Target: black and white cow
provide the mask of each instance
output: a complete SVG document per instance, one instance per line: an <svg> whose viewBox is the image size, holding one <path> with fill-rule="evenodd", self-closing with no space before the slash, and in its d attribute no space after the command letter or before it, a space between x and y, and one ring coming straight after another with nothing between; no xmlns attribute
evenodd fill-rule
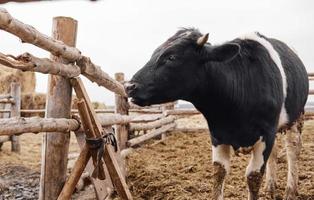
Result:
<svg viewBox="0 0 314 200"><path fill-rule="evenodd" d="M275 152L271 154L274 144L277 130L283 127L289 127L286 136L286 143L289 167L286 199L295 199L297 181L296 160L299 154L300 132L297 121L303 113L308 94L308 79L306 69L297 55L284 43L278 40L266 37L258 33L254 33L246 35L220 45L207 44L208 34L202 35L197 29L182 29L157 48L146 65L134 75L130 82L125 85L128 94L133 102L141 106L168 102L182 99L191 102L206 117L211 135L214 170L214 178L213 199L223 199L223 190L224 180L229 171L230 165L230 155L231 147L236 151L240 149L251 149L252 154L251 159L246 171L247 182L249 191L248 199L253 200L258 199L258 193L266 166L267 160L269 159L267 169L275 169ZM275 170L266 170L267 188L273 192L275 187Z"/></svg>

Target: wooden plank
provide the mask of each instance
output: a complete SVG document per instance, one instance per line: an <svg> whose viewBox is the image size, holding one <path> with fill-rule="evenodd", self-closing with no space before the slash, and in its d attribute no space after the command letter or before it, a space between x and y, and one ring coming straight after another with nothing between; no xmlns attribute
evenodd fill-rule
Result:
<svg viewBox="0 0 314 200"><path fill-rule="evenodd" d="M80 154L77 160L76 161L71 173L66 182L58 198L58 200L68 200L70 199L73 192L77 183L79 180L91 156L91 155L88 148L85 146L84 146L80 153Z"/></svg>
<svg viewBox="0 0 314 200"><path fill-rule="evenodd" d="M16 117L20 117L21 113L20 114L21 104L21 87L19 83L11 83L11 95L14 99L15 103L11 105L11 118ZM15 135L12 135L11 138L11 150L14 152L20 152L20 148L19 137Z"/></svg>
<svg viewBox="0 0 314 200"><path fill-rule="evenodd" d="M119 149L122 150L126 148L127 143L129 135L129 124L125 124L121 125L116 125L115 131L116 131L117 140L119 145ZM115 113L117 114L126 115L130 114L128 112L129 106L127 97L124 97L120 95L116 94L115 95ZM116 73L115 76L115 78L118 82L123 83L124 81L124 74L122 73Z"/></svg>
<svg viewBox="0 0 314 200"><path fill-rule="evenodd" d="M106 178L105 180L101 180L96 178L91 177L91 181L94 186L95 191L96 193L96 197L98 200L102 200L111 195L113 191L113 186L110 178ZM80 131L76 131L75 133L77 141L81 149L85 146L85 136L84 132ZM90 177L91 175L94 170L94 165L92 159L90 159L86 166L85 170L89 173ZM108 175L109 175L108 171L104 162L103 166L105 170L105 174Z"/></svg>
<svg viewBox="0 0 314 200"><path fill-rule="evenodd" d="M138 145L148 140L158 136L165 132L170 130L174 128L175 128L176 124L175 123L171 123L166 125L165 125L160 128L153 130L149 133L143 135L132 139L128 141L128 146L130 147L134 147L132 146Z"/></svg>
<svg viewBox="0 0 314 200"><path fill-rule="evenodd" d="M112 182L116 189L118 194L121 198L125 200L129 200L133 199L131 194L129 190L123 175L121 172L120 167L114 155L111 145L106 144L105 147L105 152L103 156L109 172ZM90 115L91 121L97 137L100 137L102 134L102 129L101 125L96 116L96 114L93 108L84 86L80 78L76 78L70 79L75 91L78 98L84 99L85 102Z"/></svg>
<svg viewBox="0 0 314 200"><path fill-rule="evenodd" d="M66 179L67 163L67 157L69 145L70 134L58 133L54 133L52 134L44 134L43 151L42 158L40 186L39 199L42 200L53 200L57 199L58 195L61 191ZM69 79L67 79L61 76L53 75L49 75L48 91L47 94L46 117L51 118L70 118L71 105L72 89ZM71 18L65 17L55 17L53 20L53 35L54 39L63 41L66 45L75 46L77 29L77 21ZM52 56L52 60L68 64L67 60ZM60 54L54 54L59 56ZM66 48L63 44L62 46ZM73 47L72 49L76 51Z"/></svg>

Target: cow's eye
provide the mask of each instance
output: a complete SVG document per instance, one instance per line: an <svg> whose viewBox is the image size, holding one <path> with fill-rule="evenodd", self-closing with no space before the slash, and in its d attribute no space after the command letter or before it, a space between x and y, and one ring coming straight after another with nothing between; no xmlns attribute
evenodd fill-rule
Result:
<svg viewBox="0 0 314 200"><path fill-rule="evenodd" d="M174 55L170 55L168 58L169 61L174 61L176 58L176 56Z"/></svg>

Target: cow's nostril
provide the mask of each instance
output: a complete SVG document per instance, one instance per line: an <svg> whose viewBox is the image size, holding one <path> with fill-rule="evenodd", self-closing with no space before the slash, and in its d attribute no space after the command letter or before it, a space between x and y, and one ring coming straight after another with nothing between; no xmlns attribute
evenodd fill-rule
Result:
<svg viewBox="0 0 314 200"><path fill-rule="evenodd" d="M127 92L128 91L133 91L136 87L136 85L137 84L128 82L124 84L124 86Z"/></svg>

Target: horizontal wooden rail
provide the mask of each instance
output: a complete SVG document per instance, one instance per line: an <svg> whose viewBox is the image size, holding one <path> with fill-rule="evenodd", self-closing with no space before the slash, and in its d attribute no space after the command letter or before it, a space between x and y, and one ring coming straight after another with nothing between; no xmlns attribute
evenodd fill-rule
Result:
<svg viewBox="0 0 314 200"><path fill-rule="evenodd" d="M66 45L62 42L54 39L37 31L35 28L20 21L14 18L8 13L6 9L0 7L0 29L4 30L20 38L24 42L32 44L48 51L57 56L61 56L68 60L73 62L81 58L81 52L77 48Z"/></svg>
<svg viewBox="0 0 314 200"><path fill-rule="evenodd" d="M171 115L190 115L201 114L198 110L194 109L177 109L175 110L166 110L165 113L166 116Z"/></svg>
<svg viewBox="0 0 314 200"><path fill-rule="evenodd" d="M66 132L73 131L79 129L80 125L78 121L74 119L54 118L45 118L34 117L30 118L8 118L0 119L0 136L3 135L10 135L26 133L52 132Z"/></svg>
<svg viewBox="0 0 314 200"><path fill-rule="evenodd" d="M0 99L0 103L6 103L15 104L15 102L13 98L7 98L5 99Z"/></svg>
<svg viewBox="0 0 314 200"><path fill-rule="evenodd" d="M81 55L81 52L77 48L69 46L60 41L54 39L46 35L41 33L31 26L23 23L18 20L14 18L8 13L6 9L0 7L0 29L8 32L20 38L22 42L26 42L34 45L46 50L50 52L56 56L60 56L73 63L76 62L76 65L79 66L81 73L91 81L96 83L100 86L102 86L122 96L126 96L126 94L123 85L109 76L108 74L102 71L101 67L94 64L88 57ZM36 62L40 67L32 67L28 65L23 67L25 71L31 68L32 71L37 70L41 73L42 67L43 63L50 63L54 61L45 60L37 58L28 54L23 54L25 55L20 57L20 61L33 64ZM77 73L77 68L72 65L72 69ZM54 69L50 68L50 72L52 73ZM63 75L68 74L69 70L67 73L62 72ZM61 66L60 62L57 66ZM73 76L73 73L70 75ZM70 69L69 67L66 68Z"/></svg>
<svg viewBox="0 0 314 200"><path fill-rule="evenodd" d="M0 99L4 99L11 98L13 97L9 94L5 94L7 95L0 95Z"/></svg>
<svg viewBox="0 0 314 200"><path fill-rule="evenodd" d="M50 74L63 76L69 78L75 77L80 75L81 73L80 67L77 66L73 64L65 64L58 62L53 61L47 58L38 58L28 53L25 53L21 55L16 57L4 55L5 54L0 53L0 64L4 65L5 66L17 69L24 71L31 71L38 72L46 74Z"/></svg>
<svg viewBox="0 0 314 200"><path fill-rule="evenodd" d="M0 136L0 147L2 142L3 143L9 141L10 141L10 136Z"/></svg>
<svg viewBox="0 0 314 200"><path fill-rule="evenodd" d="M175 123L171 123L166 125L165 125L148 133L132 139L127 142L127 145L130 147L134 147L132 146L138 145L148 140L158 136L167 131L169 131L176 127L176 125Z"/></svg>
<svg viewBox="0 0 314 200"><path fill-rule="evenodd" d="M150 122L143 124L130 124L130 130L133 131L148 130L160 127L167 124L171 123L175 121L175 117L173 116L167 116L169 117L162 118L158 120L151 122Z"/></svg>

